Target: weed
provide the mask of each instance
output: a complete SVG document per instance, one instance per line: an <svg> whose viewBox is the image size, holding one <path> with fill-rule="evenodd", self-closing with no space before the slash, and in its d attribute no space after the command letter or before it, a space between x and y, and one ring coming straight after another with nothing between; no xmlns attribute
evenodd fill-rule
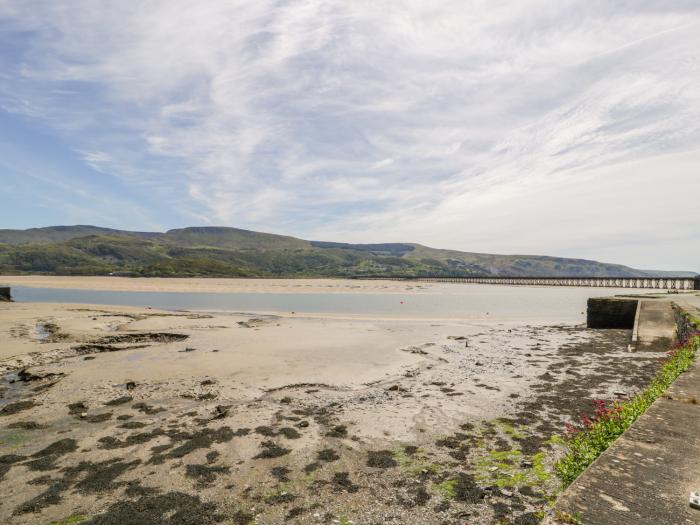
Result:
<svg viewBox="0 0 700 525"><path fill-rule="evenodd" d="M451 500L455 498L456 494L456 488L459 480L453 479L448 479L436 485L437 489L445 499Z"/></svg>

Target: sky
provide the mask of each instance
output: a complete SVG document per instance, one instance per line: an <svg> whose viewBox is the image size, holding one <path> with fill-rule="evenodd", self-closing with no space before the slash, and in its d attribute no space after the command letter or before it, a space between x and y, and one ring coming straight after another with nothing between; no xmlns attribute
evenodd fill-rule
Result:
<svg viewBox="0 0 700 525"><path fill-rule="evenodd" d="M542 254L593 259L651 269L700 271L700 8L698 0L510 0L323 0L188 1L0 0L0 228L23 228L62 224L91 224L124 229L158 231L187 226L222 225L339 242L419 242L433 247L492 253Z"/></svg>

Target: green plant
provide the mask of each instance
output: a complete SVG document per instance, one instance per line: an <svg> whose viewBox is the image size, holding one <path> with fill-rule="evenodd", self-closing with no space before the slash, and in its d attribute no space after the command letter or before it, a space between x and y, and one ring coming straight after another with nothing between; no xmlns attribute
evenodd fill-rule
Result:
<svg viewBox="0 0 700 525"><path fill-rule="evenodd" d="M453 479L448 479L436 485L436 487L441 494L445 499L454 499L456 494L455 490L459 480Z"/></svg>
<svg viewBox="0 0 700 525"><path fill-rule="evenodd" d="M641 415L664 393L677 377L689 368L700 344L700 332L692 331L669 352L662 366L649 386L629 401L615 401L612 405L608 405L602 400L596 400L596 414L592 419L584 415L582 427L567 424L568 437L566 455L555 464L555 469L565 487L569 485Z"/></svg>

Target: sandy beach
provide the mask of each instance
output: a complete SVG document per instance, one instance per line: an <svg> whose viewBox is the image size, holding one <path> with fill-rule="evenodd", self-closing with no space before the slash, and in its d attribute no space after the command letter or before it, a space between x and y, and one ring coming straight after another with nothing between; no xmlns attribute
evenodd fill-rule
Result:
<svg viewBox="0 0 700 525"><path fill-rule="evenodd" d="M87 277L26 275L24 276L0 276L0 283L16 286L121 291L164 292L246 293L403 293L407 291L417 292L434 290L449 291L451 287L438 283L381 280L317 279L242 279L208 278L144 278L85 276Z"/></svg>
<svg viewBox="0 0 700 525"><path fill-rule="evenodd" d="M536 523L559 486L552 472L565 422L592 408L591 399L629 395L654 374L659 353L628 353L629 330L594 331L578 326L466 320L358 319L338 317L187 312L113 306L0 302L0 484L0 521L16 523L80 522L93 523L164 523L175 515L177 523L298 524L449 524ZM9 284L52 286L150 286L171 289L171 279L27 278ZM242 289L247 281L177 280L179 287ZM297 289L298 281L263 282L257 290ZM358 285L391 292L407 283L370 281ZM309 281L309 290L330 284L325 281ZM354 281L343 281L338 288L344 290Z"/></svg>

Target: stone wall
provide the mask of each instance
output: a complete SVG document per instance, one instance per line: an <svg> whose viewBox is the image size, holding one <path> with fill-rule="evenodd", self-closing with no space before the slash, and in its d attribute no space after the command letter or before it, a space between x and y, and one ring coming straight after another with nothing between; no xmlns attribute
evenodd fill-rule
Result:
<svg viewBox="0 0 700 525"><path fill-rule="evenodd" d="M638 305L638 300L634 299L612 298L589 298L587 305L587 324L588 328L618 329L633 329Z"/></svg>
<svg viewBox="0 0 700 525"><path fill-rule="evenodd" d="M700 329L700 326L696 326L690 319L687 313L683 312L680 308L674 305L674 310L677 326L677 338L679 342L685 341L695 332Z"/></svg>

